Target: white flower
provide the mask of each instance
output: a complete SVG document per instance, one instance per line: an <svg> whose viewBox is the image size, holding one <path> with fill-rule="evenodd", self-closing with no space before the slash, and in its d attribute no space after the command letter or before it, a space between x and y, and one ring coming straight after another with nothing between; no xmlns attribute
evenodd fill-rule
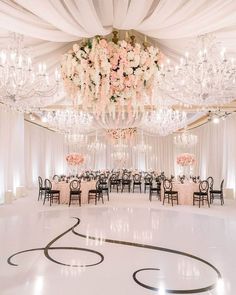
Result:
<svg viewBox="0 0 236 295"><path fill-rule="evenodd" d="M80 48L78 44L74 44L73 47L73 51L76 53L79 49Z"/></svg>
<svg viewBox="0 0 236 295"><path fill-rule="evenodd" d="M129 60L133 60L135 55L134 56L134 52L133 51L129 51L127 54L127 59Z"/></svg>

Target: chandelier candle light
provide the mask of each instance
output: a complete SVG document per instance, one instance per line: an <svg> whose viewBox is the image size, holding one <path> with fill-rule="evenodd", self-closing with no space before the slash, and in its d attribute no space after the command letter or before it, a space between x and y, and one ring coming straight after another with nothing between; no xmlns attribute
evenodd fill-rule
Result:
<svg viewBox="0 0 236 295"><path fill-rule="evenodd" d="M197 135L192 134L186 131L183 132L174 136L174 144L180 147L186 148L190 148L196 145L198 140L198 139Z"/></svg>
<svg viewBox="0 0 236 295"><path fill-rule="evenodd" d="M1 101L6 104L13 105L17 102L20 106L20 101L34 97L51 97L58 91L60 78L60 72L56 68L54 78L50 77L47 71L46 63L39 63L37 71L33 65L33 60L29 53L29 49L23 47L23 35L12 33L11 35L12 39L7 48L0 51L0 93Z"/></svg>
<svg viewBox="0 0 236 295"><path fill-rule="evenodd" d="M236 83L236 68L234 58L227 58L225 48L220 48L213 35L200 35L190 49L190 53L187 51L184 56L180 58L180 62L177 66L168 59L166 65L161 65L157 80L158 86L165 93L167 97L171 98L187 106L196 106L200 108L215 105L222 105L230 102L235 99Z"/></svg>

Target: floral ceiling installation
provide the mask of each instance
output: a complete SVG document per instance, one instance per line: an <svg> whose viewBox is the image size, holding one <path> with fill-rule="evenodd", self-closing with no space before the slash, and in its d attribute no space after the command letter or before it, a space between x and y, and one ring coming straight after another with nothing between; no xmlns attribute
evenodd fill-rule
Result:
<svg viewBox="0 0 236 295"><path fill-rule="evenodd" d="M117 32L113 32L112 42L100 37L95 37L79 44L74 44L72 49L63 55L61 66L65 86L69 94L75 98L78 94L81 99L84 107L93 106L95 102L97 108L101 110L112 102L121 104L122 105L128 102L131 106L131 101L142 100L144 95L150 96L153 86L155 74L158 70L158 49L152 46L147 46L147 43L141 44L135 42L135 37L131 36L129 41L122 40L118 40Z"/></svg>
<svg viewBox="0 0 236 295"><path fill-rule="evenodd" d="M66 160L68 164L68 165L77 166L82 165L84 163L85 159L83 155L76 153L70 153L72 154L68 154L66 157Z"/></svg>
<svg viewBox="0 0 236 295"><path fill-rule="evenodd" d="M193 154L187 153L183 153L177 156L177 164L181 166L191 166L195 165L196 161L195 155Z"/></svg>
<svg viewBox="0 0 236 295"><path fill-rule="evenodd" d="M117 140L122 139L129 140L133 138L137 132L137 128L127 128L123 129L108 129L107 132L108 137L112 139L113 140Z"/></svg>

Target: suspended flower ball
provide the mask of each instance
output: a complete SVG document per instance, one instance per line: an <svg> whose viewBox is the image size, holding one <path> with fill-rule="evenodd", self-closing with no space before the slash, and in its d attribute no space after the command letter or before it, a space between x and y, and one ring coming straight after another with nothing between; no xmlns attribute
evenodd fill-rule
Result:
<svg viewBox="0 0 236 295"><path fill-rule="evenodd" d="M130 43L124 40L120 41L117 40L109 41L103 38L97 37L88 40L84 43L74 44L72 49L63 55L61 66L62 75L65 86L70 95L75 97L78 93L83 101L83 105L88 105L92 102L98 102L98 107L103 108L111 102L117 102L121 103L128 100L142 99L145 93L150 94L153 87L153 83L155 75L158 69L158 64L159 52L158 48L151 46L147 47L135 42L134 36L132 36Z"/></svg>
<svg viewBox="0 0 236 295"><path fill-rule="evenodd" d="M66 160L69 166L70 165L74 166L78 165L82 165L85 161L85 159L83 155L76 153L70 153L72 154L68 154L66 157Z"/></svg>
<svg viewBox="0 0 236 295"><path fill-rule="evenodd" d="M196 159L194 154L186 153L184 153L177 156L177 164L181 166L192 166L196 164Z"/></svg>

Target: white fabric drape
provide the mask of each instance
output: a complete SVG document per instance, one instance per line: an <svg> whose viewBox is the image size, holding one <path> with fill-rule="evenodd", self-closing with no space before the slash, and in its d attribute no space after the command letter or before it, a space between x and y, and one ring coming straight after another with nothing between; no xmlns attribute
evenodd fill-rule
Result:
<svg viewBox="0 0 236 295"><path fill-rule="evenodd" d="M36 186L38 182L38 178L39 174L42 178L51 178L55 174L62 174L66 173L66 165L65 156L67 152L67 149L64 143L64 137L57 133L28 122L25 122L25 139L24 143L25 147L25 168L26 186L29 188Z"/></svg>
<svg viewBox="0 0 236 295"><path fill-rule="evenodd" d="M15 193L16 187L20 186L24 186L24 118L22 114L17 113L10 111L6 109L2 106L0 106L0 203L3 203L5 194L9 190Z"/></svg>
<svg viewBox="0 0 236 295"><path fill-rule="evenodd" d="M222 179L225 179L225 184L226 188L236 189L236 148L235 150L236 142L236 135L235 131L236 123L236 116L235 114L225 120L221 120L219 124L209 123L201 127L197 128L192 132L198 136L198 143L193 150L194 154L196 155L197 163L195 170L196 174L199 174L203 178L210 176L214 177L215 182L218 187Z"/></svg>
<svg viewBox="0 0 236 295"><path fill-rule="evenodd" d="M18 0L14 1L6 0L0 2L0 47L5 43L6 31L14 31L28 36L27 45L32 45L33 51L36 57L36 61L43 60L47 62L49 66L53 67L60 62L60 55L65 52L71 47L71 43L82 38L92 37L96 35L106 35L111 33L114 28L121 30L134 30L138 33L145 34L158 44L160 48L167 57L176 58L185 51L187 43L198 35L206 33L213 33L217 36L218 40L223 42L230 55L235 54L236 10L236 1L232 0L140 0L81 0L71 0L67 1L55 0Z"/></svg>

